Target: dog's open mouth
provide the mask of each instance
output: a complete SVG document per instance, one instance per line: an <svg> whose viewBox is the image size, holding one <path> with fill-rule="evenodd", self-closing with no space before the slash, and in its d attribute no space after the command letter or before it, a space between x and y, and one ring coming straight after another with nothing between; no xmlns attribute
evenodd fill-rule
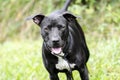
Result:
<svg viewBox="0 0 120 80"><path fill-rule="evenodd" d="M60 54L62 51L62 47L57 47L59 48L51 48L51 52L56 55Z"/></svg>

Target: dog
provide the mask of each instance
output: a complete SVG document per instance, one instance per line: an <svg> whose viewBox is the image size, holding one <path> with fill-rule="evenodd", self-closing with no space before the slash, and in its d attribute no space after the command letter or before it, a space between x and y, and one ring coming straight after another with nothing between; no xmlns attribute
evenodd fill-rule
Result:
<svg viewBox="0 0 120 80"><path fill-rule="evenodd" d="M43 39L42 53L43 61L44 65L50 76L50 80L59 80L58 74L59 72L63 72L66 74L67 78L67 80L73 80L72 72L73 70L77 70L79 72L81 79L82 80L89 80L88 71L86 64L88 60L89 56L89 51L86 42L85 37L83 31L81 27L77 21L76 19L77 17L69 12L67 11L69 4L70 6L71 0L66 0L66 2L63 8L60 10L52 12L51 14L47 16L40 14L36 15L32 17L34 23L36 23L39 27L40 25L41 30L41 34Z"/></svg>

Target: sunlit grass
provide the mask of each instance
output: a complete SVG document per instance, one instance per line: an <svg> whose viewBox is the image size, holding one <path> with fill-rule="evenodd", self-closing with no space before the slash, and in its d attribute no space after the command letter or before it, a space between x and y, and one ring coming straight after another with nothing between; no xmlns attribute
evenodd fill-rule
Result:
<svg viewBox="0 0 120 80"><path fill-rule="evenodd" d="M94 44L94 45L90 47L91 55L90 59L88 63L90 73L91 77L91 80L118 80L120 79L119 75L120 76L119 66L120 64L120 53L119 55L120 51L119 52L120 48L120 42L119 38L118 41L114 39L110 40L101 40L97 42L92 43Z"/></svg>
<svg viewBox="0 0 120 80"><path fill-rule="evenodd" d="M49 78L49 76L43 65L42 61L41 52L41 48L42 40L32 41L27 40L29 41L25 41L15 42L17 41L11 42L13 41L2 43L4 44L0 44L0 80L48 80ZM90 40L91 39L87 40L91 55L89 60L88 62L88 66L90 78L90 80L119 80L120 78L120 69L119 71L120 63L120 45L120 40L114 40L116 39L108 40L104 40L91 42ZM75 80L80 80L79 75L77 71L74 71L73 73ZM60 72L59 76L61 80L65 80L66 79L65 74L61 74Z"/></svg>

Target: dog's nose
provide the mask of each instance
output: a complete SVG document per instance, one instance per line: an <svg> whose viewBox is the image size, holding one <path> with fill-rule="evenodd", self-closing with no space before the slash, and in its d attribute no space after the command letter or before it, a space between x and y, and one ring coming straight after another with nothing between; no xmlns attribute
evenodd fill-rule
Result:
<svg viewBox="0 0 120 80"><path fill-rule="evenodd" d="M54 46L60 45L59 44L59 40L60 42L59 38L55 37L57 38L52 38L53 47Z"/></svg>
<svg viewBox="0 0 120 80"><path fill-rule="evenodd" d="M55 44L58 44L59 42L59 40L58 39L51 41Z"/></svg>
<svg viewBox="0 0 120 80"><path fill-rule="evenodd" d="M53 46L59 46L60 40L60 35L59 37L58 33L55 33L50 37L52 42Z"/></svg>

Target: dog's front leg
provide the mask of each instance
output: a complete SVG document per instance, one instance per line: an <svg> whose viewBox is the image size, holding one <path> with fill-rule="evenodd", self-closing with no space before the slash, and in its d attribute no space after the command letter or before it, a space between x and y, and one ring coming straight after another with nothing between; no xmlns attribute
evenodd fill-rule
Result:
<svg viewBox="0 0 120 80"><path fill-rule="evenodd" d="M64 73L66 73L67 80L73 80L73 77L71 72L68 71Z"/></svg>
<svg viewBox="0 0 120 80"><path fill-rule="evenodd" d="M51 73L50 76L50 80L59 80L58 75L55 73Z"/></svg>
<svg viewBox="0 0 120 80"><path fill-rule="evenodd" d="M83 66L79 67L79 70L78 70L80 74L81 80L89 80L88 74L88 70L86 65L81 65Z"/></svg>

